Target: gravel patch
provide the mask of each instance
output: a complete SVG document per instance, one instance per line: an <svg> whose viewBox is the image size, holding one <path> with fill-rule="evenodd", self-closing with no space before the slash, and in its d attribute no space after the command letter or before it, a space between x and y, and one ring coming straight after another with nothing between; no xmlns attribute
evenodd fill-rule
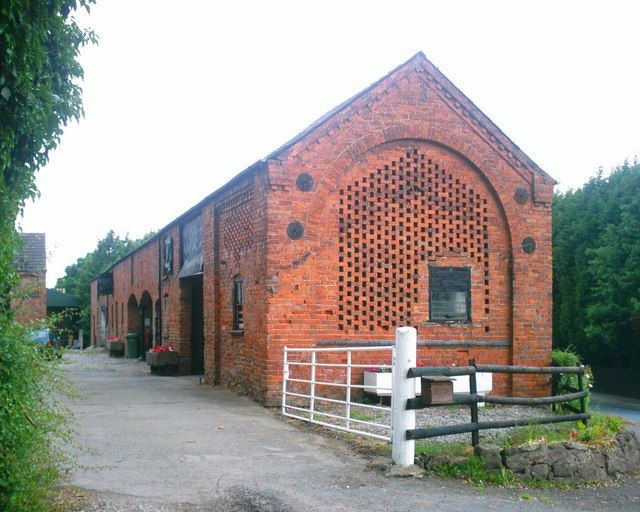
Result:
<svg viewBox="0 0 640 512"><path fill-rule="evenodd" d="M416 410L416 428L423 428L467 423L471 421L469 407L452 405ZM390 429L382 426L370 425L360 421L365 421L390 426L391 422L391 412L389 407L383 410L369 408L365 405L351 405L351 415L350 428L369 433L380 435L389 435ZM543 416L549 414L548 408L542 407L512 406L492 406L479 407L479 420L483 421L516 419ZM325 413L341 416L345 416L345 405L317 401L314 409L320 413ZM513 431L523 427L505 428L507 429L485 430L480 432L481 439L487 440L503 437ZM467 442L471 439L468 433L431 438L429 442L438 443ZM346 426L345 420L325 416L318 414L315 419L334 425ZM308 417L308 412L294 411L298 415Z"/></svg>

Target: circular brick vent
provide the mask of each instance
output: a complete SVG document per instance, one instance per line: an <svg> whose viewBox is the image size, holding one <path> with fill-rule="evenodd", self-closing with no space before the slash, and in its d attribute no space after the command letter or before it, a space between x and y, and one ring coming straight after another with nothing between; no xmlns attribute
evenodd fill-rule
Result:
<svg viewBox="0 0 640 512"><path fill-rule="evenodd" d="M314 182L312 176L306 173L301 173L296 180L296 184L299 190L304 191L309 191L313 188Z"/></svg>
<svg viewBox="0 0 640 512"><path fill-rule="evenodd" d="M292 221L287 227L287 232L289 237L294 240L297 240L303 237L304 232L304 228L301 223L297 221Z"/></svg>
<svg viewBox="0 0 640 512"><path fill-rule="evenodd" d="M529 195L528 191L524 188L517 188L514 195L515 200L518 204L522 204L526 203L529 197Z"/></svg>
<svg viewBox="0 0 640 512"><path fill-rule="evenodd" d="M535 240L531 237L526 237L522 242L522 249L525 253L530 254L536 251L536 244Z"/></svg>

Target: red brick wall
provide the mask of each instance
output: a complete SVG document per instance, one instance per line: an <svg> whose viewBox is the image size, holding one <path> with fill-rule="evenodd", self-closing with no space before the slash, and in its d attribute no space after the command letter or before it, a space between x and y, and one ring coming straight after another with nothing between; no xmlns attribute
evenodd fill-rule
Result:
<svg viewBox="0 0 640 512"><path fill-rule="evenodd" d="M464 117L465 104L438 87L437 77L420 67L401 70L289 150L286 156L270 165L268 274L278 284L269 306L269 391L274 399L280 386L282 345L312 345L321 340L392 340L394 327L408 323L418 328L420 341L475 340L475 346L431 346L420 349L419 356L424 362L438 364L462 363L471 358L484 362L542 365L550 362L551 338L551 256L550 205L553 183L516 162L498 136L489 135ZM472 265L472 323L468 325L441 325L428 322L428 265ZM412 209L399 207L396 212L383 208L380 219L374 214L386 194L403 194L403 200L412 200ZM518 394L543 393L546 380L517 378L511 392ZM480 208L467 208L467 215L478 214L479 221L461 222L452 210L471 196L471 188ZM439 184L442 208L434 201L421 201L423 187ZM287 223L296 220L306 227L302 240L290 240L286 232ZM312 175L316 184L310 192L299 191L294 182L302 172ZM535 238L538 249L531 255L523 253L520 242L528 236ZM368 258L373 255L376 262L381 256L389 259L379 277ZM525 204L517 204L513 193L522 186L531 196ZM465 236L464 228L479 227L480 237ZM498 390L508 391L509 381L503 377L497 381ZM354 235L357 213L361 221L360 234ZM339 279L351 270L351 284ZM487 347L487 342L506 344L502 347ZM349 232L353 248L346 248ZM346 211L353 215L347 227ZM356 293L354 286L368 287ZM357 189L360 203L354 204ZM373 275L374 283L365 282Z"/></svg>
<svg viewBox="0 0 640 512"><path fill-rule="evenodd" d="M529 160L429 63L418 57L396 71L273 159L248 171L189 213L202 215L204 270L203 279L206 379L240 390L266 402L276 402L281 388L283 345L308 346L352 341L393 340L395 326L410 324L419 330L419 360L429 364L465 364L472 357L481 362L543 365L549 363L551 346L551 201L554 181L537 171ZM114 295L100 298L92 292L92 312L99 320L99 308L124 303L124 326L128 325L127 303L132 294L138 302L146 289L154 304L159 297L162 302L162 340L180 351L182 371L190 369L190 303L188 282L179 280L180 219L160 232L160 236L114 267ZM447 325L430 322L428 266L471 266L471 323ZM498 377L495 388L501 393L534 394L546 391L547 380L518 377L513 380ZM232 332L232 280L238 274L245 280L244 333ZM174 273L158 280L158 248L169 234L174 240ZM291 240L286 227L295 220L305 227L300 240ZM300 190L295 179L306 172L315 180L311 191ZM534 237L538 249L527 255L520 246L525 237ZM514 195L519 187L530 195L524 204L516 202ZM360 362L380 363L374 352ZM124 332L116 324L114 333Z"/></svg>
<svg viewBox="0 0 640 512"><path fill-rule="evenodd" d="M91 283L91 339L94 344L98 343L101 308L107 311L106 336L124 338L127 332L134 331L141 335L141 323L138 306L143 296L152 303L152 324L149 331L154 334L155 307L158 296L158 243L155 239L118 263L112 270L113 274L113 294L98 296L96 280Z"/></svg>
<svg viewBox="0 0 640 512"><path fill-rule="evenodd" d="M215 307L206 309L207 318L206 325L217 331L218 355L207 353L207 366L213 374L215 360L219 365L219 380L224 385L260 398L266 394L267 345L266 314L268 303L265 279L266 204L265 175L259 175L246 180L229 190L217 202L210 204L209 228L205 233L205 288L207 297L213 297L213 302L205 298L205 303ZM233 332L232 289L233 278L237 275L242 276L244 289L244 329L243 333ZM211 352L215 352L216 342L214 335L212 344L208 335L207 346ZM213 272L208 272L207 268L213 268ZM216 256L216 246L220 250Z"/></svg>
<svg viewBox="0 0 640 512"><path fill-rule="evenodd" d="M12 302L12 309L14 310L17 320L22 323L35 322L46 318L46 273L21 273L19 277L19 283L16 290L16 294L17 298Z"/></svg>

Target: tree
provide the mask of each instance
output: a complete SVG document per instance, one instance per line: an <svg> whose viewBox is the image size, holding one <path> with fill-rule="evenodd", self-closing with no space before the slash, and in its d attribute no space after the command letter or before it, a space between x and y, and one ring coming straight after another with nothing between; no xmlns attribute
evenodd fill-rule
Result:
<svg viewBox="0 0 640 512"><path fill-rule="evenodd" d="M127 236L120 238L111 230L99 241L95 250L80 258L76 262L65 269L65 275L57 280L56 288L76 296L81 301L82 313L79 327L88 333L90 325L89 321L90 303L90 282L101 273L124 256L132 251L154 235L153 231L138 240L132 240Z"/></svg>
<svg viewBox="0 0 640 512"><path fill-rule="evenodd" d="M555 196L553 213L554 273L554 345L561 347L573 346L592 364L640 368L640 163L620 165L605 179L601 171L580 189Z"/></svg>
<svg viewBox="0 0 640 512"><path fill-rule="evenodd" d="M48 160L50 152L57 146L64 127L71 120L80 118L83 114L79 81L82 77L82 69L78 61L79 50L84 45L97 40L93 32L81 29L72 16L80 6L88 9L93 0L1 0L0 5L0 509L7 512L51 510L51 498L64 456L60 449L68 440L68 418L58 393L64 391L62 375L53 362L35 348L28 338L26 330L16 322L10 310L11 293L17 279L13 260L19 243L15 223L27 200L36 197L35 174Z"/></svg>
<svg viewBox="0 0 640 512"><path fill-rule="evenodd" d="M10 290L16 279L13 264L17 241L15 230L15 220L24 207L25 201L36 196L35 174L48 160L50 152L57 146L64 127L71 120L81 118L83 111L79 81L84 75L78 60L80 48L85 44L97 41L93 31L81 29L72 16L79 7L88 8L96 0L13 0L0 2L0 238L3 242L0 246L0 295L6 302Z"/></svg>

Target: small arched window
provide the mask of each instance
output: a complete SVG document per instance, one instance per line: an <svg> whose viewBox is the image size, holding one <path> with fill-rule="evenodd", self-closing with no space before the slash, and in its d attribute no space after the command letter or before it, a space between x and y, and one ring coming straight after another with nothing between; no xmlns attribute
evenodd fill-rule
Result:
<svg viewBox="0 0 640 512"><path fill-rule="evenodd" d="M233 314L233 331L244 331L243 302L243 277L240 275L236 275L233 279L233 300L232 304Z"/></svg>

